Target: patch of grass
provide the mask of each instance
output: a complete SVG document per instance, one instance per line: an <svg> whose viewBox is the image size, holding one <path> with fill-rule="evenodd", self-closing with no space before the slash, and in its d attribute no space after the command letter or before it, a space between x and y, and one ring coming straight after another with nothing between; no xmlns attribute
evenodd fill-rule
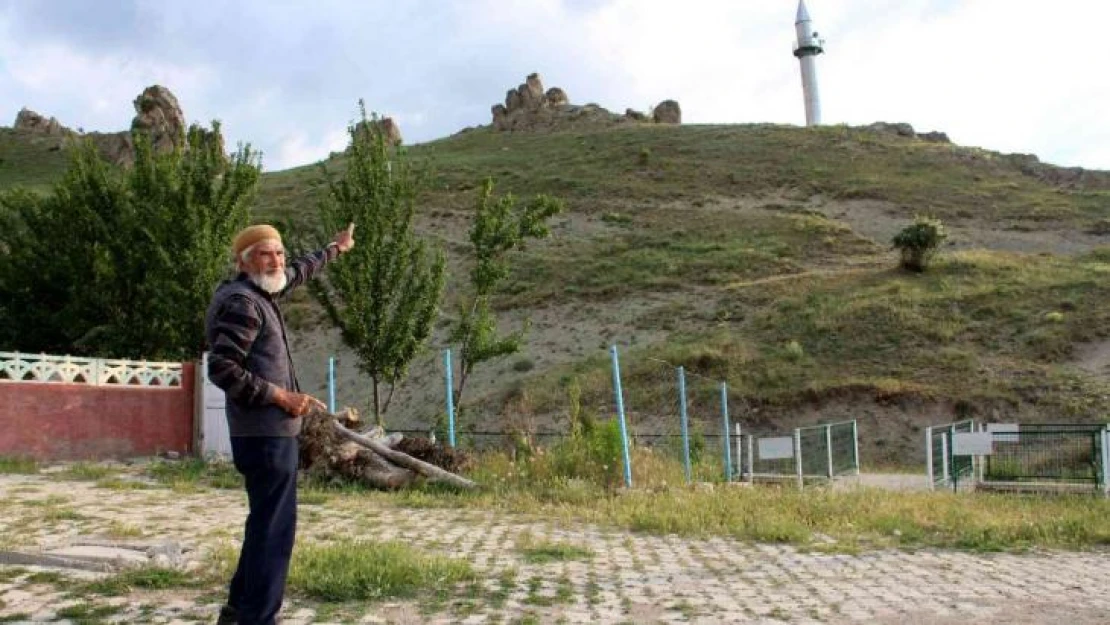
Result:
<svg viewBox="0 0 1110 625"><path fill-rule="evenodd" d="M48 522L55 521L79 521L87 519L88 517L78 512L73 508L57 506L47 506L41 515L41 519Z"/></svg>
<svg viewBox="0 0 1110 625"><path fill-rule="evenodd" d="M593 237L563 241L557 246L538 248L515 263L498 305L508 308L532 306L551 300L565 301L567 296L594 301L604 301L635 293L682 290L693 286L720 287L734 282L802 272L808 264L844 255L867 255L876 253L877 247L845 227L820 216L767 214L754 215L720 209L694 213L663 207L641 210L639 216L644 226Z"/></svg>
<svg viewBox="0 0 1110 625"><path fill-rule="evenodd" d="M312 491L306 491L298 494L298 503L302 505L321 505L326 503L332 498L328 493L314 490Z"/></svg>
<svg viewBox="0 0 1110 625"><path fill-rule="evenodd" d="M58 479L66 480L93 481L104 480L115 474L115 470L106 466L92 463L82 462L77 462L52 475Z"/></svg>
<svg viewBox="0 0 1110 625"><path fill-rule="evenodd" d="M22 457L0 456L0 474L35 474L39 472L39 466L37 461L32 458L26 457Z"/></svg>
<svg viewBox="0 0 1110 625"><path fill-rule="evenodd" d="M54 571L37 571L27 576L25 580L28 583L46 584L53 585L60 583L66 579L62 574Z"/></svg>
<svg viewBox="0 0 1110 625"><path fill-rule="evenodd" d="M107 477L96 482L95 487L110 490L122 491L137 490L147 490L157 488L154 485L133 479L127 479L115 477Z"/></svg>
<svg viewBox="0 0 1110 625"><path fill-rule="evenodd" d="M518 573L517 569L513 568L509 568L501 571L498 577L497 588L489 594L488 601L491 608L496 609L502 608L516 586L516 580Z"/></svg>
<svg viewBox="0 0 1110 625"><path fill-rule="evenodd" d="M64 151L60 149L61 139L23 130L16 130L12 128L0 128L0 192L18 186L38 191L45 191L62 176L67 166L67 162Z"/></svg>
<svg viewBox="0 0 1110 625"><path fill-rule="evenodd" d="M4 568L0 568L0 582L10 582L28 573L28 570L21 567L6 567Z"/></svg>
<svg viewBox="0 0 1110 625"><path fill-rule="evenodd" d="M299 545L294 554L289 580L290 589L312 598L330 602L359 601L372 601L387 598L410 598L474 579L475 575L468 563L439 557L423 555L405 544L394 542L378 543L346 541L324 545L312 544Z"/></svg>
<svg viewBox="0 0 1110 625"><path fill-rule="evenodd" d="M141 527L119 521L112 521L103 533L107 536L114 538L130 538L141 537L145 535L144 531Z"/></svg>
<svg viewBox="0 0 1110 625"><path fill-rule="evenodd" d="M21 501L22 504L31 507L47 507L58 506L72 501L72 497L60 495L52 494L43 499Z"/></svg>
<svg viewBox="0 0 1110 625"><path fill-rule="evenodd" d="M80 602L57 610L57 616L64 619L70 619L79 623L91 625L93 623L98 623L107 617L117 614L122 611L123 607L84 602Z"/></svg>
<svg viewBox="0 0 1110 625"><path fill-rule="evenodd" d="M552 606L555 602L554 597L547 595L541 594L543 578L535 574L527 580L528 593L523 602L528 605L545 606Z"/></svg>
<svg viewBox="0 0 1110 625"><path fill-rule="evenodd" d="M108 596L121 596L129 593L136 589L155 590L163 590L177 588L195 588L201 585L201 581L189 573L176 569L154 566L148 566L139 568L128 570L106 578L85 583L79 587L82 594L92 594Z"/></svg>
<svg viewBox="0 0 1110 625"><path fill-rule="evenodd" d="M591 550L585 547L568 543L545 541L537 542L530 542L518 548L524 560L529 563L536 564L543 564L553 562L559 562L571 560L589 560L595 555Z"/></svg>
<svg viewBox="0 0 1110 625"><path fill-rule="evenodd" d="M219 460L210 461L203 458L191 457L175 461L160 460L149 466L147 472L149 476L179 492L194 492L201 487L210 487L224 489L239 489L243 487L243 479L230 462Z"/></svg>
<svg viewBox="0 0 1110 625"><path fill-rule="evenodd" d="M27 613L12 613L14 614L0 615L0 623L5 622L15 623L26 622L30 622L32 615Z"/></svg>

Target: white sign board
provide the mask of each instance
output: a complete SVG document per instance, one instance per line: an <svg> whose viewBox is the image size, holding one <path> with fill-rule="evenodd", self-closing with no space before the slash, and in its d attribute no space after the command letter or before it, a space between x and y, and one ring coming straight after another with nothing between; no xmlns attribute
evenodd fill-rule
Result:
<svg viewBox="0 0 1110 625"><path fill-rule="evenodd" d="M972 433L955 433L953 436L953 450L952 452L954 456L973 456L990 455L992 452L992 434L989 432L974 432Z"/></svg>
<svg viewBox="0 0 1110 625"><path fill-rule="evenodd" d="M1001 423L992 423L987 425L987 431L993 435L993 440L999 442L1019 442L1019 424Z"/></svg>
<svg viewBox="0 0 1110 625"><path fill-rule="evenodd" d="M758 456L760 460L785 459L794 458L794 441L793 437L777 437L773 438L758 438Z"/></svg>

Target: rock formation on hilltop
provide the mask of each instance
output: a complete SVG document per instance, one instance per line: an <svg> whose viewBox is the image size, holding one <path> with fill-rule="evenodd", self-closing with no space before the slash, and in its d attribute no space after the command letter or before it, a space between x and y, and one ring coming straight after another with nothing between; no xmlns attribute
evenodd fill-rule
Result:
<svg viewBox="0 0 1110 625"><path fill-rule="evenodd" d="M364 132L367 123L372 127L374 131L380 132L383 136L387 145L395 147L401 145L403 141L399 127L395 121L390 117L374 118L365 122L361 121L356 124L356 132Z"/></svg>
<svg viewBox="0 0 1110 625"><path fill-rule="evenodd" d="M28 109L24 107L17 114L15 121L14 128L16 129L49 136L65 136L75 134L75 133L62 125L56 118L52 117L48 118L34 111Z"/></svg>
<svg viewBox="0 0 1110 625"><path fill-rule="evenodd" d="M595 104L577 105L570 104L566 91L558 87L553 87L545 91L539 75L532 72L518 88L508 90L503 104L496 104L491 107L492 125L495 130L505 131L550 129L570 125L608 125L631 122L681 124L681 113L678 103L672 100L665 101L657 107L650 118L645 114L629 109L622 115L613 113Z"/></svg>
<svg viewBox="0 0 1110 625"><path fill-rule="evenodd" d="M105 159L117 165L130 166L135 160L132 132L141 132L149 134L152 145L157 152L166 152L184 144L187 128L183 112L175 96L166 87L154 85L145 89L133 102L136 113L130 130L113 133L90 132L86 134L69 129L53 117L48 118L27 108L22 109L17 115L14 128L44 137L57 138L60 144L63 140L82 137L91 140Z"/></svg>
<svg viewBox="0 0 1110 625"><path fill-rule="evenodd" d="M131 126L132 131L147 133L155 150L159 152L167 152L183 145L187 128L183 112L175 96L166 87L154 85L145 89L133 102L136 113Z"/></svg>
<svg viewBox="0 0 1110 625"><path fill-rule="evenodd" d="M898 123L876 122L864 127L868 130L910 138L917 138L925 141L939 143L952 143L945 132L935 131L923 133L917 133L911 124L903 122Z"/></svg>
<svg viewBox="0 0 1110 625"><path fill-rule="evenodd" d="M674 100L665 100L656 106L653 111L653 120L658 123L681 124L681 109L678 102Z"/></svg>

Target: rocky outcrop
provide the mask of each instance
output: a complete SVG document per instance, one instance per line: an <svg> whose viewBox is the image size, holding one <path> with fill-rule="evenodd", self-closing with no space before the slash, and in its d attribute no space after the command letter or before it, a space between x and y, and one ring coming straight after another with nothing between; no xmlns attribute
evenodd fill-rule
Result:
<svg viewBox="0 0 1110 625"><path fill-rule="evenodd" d="M57 138L59 147L67 139L84 138L91 141L105 159L117 165L130 166L134 161L135 151L132 133L139 132L149 135L153 148L160 153L184 146L187 129L183 112L176 98L169 89L159 85L154 85L145 89L133 102L136 113L130 130L112 133L93 132L89 133L77 132L66 127L53 117L47 117L26 108L18 112L14 129L50 138Z"/></svg>
<svg viewBox="0 0 1110 625"><path fill-rule="evenodd" d="M948 144L952 143L946 133L938 131L931 131L929 132L917 134L917 138L927 142L944 143Z"/></svg>
<svg viewBox="0 0 1110 625"><path fill-rule="evenodd" d="M71 130L63 126L56 118L52 117L48 118L36 112L23 107L17 114L14 125L14 129L50 136L64 137L76 134Z"/></svg>
<svg viewBox="0 0 1110 625"><path fill-rule="evenodd" d="M681 123L681 113L677 102L669 99L655 108L657 112L651 116L629 109L622 115L613 113L595 104L577 105L571 104L567 93L558 86L545 90L539 74L531 73L521 85L507 92L503 103L496 104L491 107L492 127L500 131L532 131L558 128L570 125L612 125L631 122L650 123Z"/></svg>
<svg viewBox="0 0 1110 625"><path fill-rule="evenodd" d="M1016 153L1003 155L1003 159L1016 168L1024 175L1034 178L1051 185L1069 189L1098 190L1110 190L1110 172L1085 169L1081 167L1061 167L1041 162L1036 155Z"/></svg>
<svg viewBox="0 0 1110 625"><path fill-rule="evenodd" d="M681 124L681 109L678 102L673 100L665 100L657 105L653 111L652 116L655 123Z"/></svg>
<svg viewBox="0 0 1110 625"><path fill-rule="evenodd" d="M131 126L132 132L140 132L148 135L152 145L157 152L167 152L184 145L186 129L184 114L175 96L165 86L153 85L145 89L133 102L136 113Z"/></svg>
<svg viewBox="0 0 1110 625"><path fill-rule="evenodd" d="M387 145L395 147L401 145L403 140L399 127L393 119L389 117L377 118L364 122L360 121L356 126L356 132L360 133L365 132L367 125L375 132L381 133L384 138Z"/></svg>
<svg viewBox="0 0 1110 625"><path fill-rule="evenodd" d="M924 141L940 143L952 143L945 132L934 131L923 133L916 133L912 125L904 122L898 123L876 122L864 127L866 129L881 133L890 134L902 137L920 139Z"/></svg>

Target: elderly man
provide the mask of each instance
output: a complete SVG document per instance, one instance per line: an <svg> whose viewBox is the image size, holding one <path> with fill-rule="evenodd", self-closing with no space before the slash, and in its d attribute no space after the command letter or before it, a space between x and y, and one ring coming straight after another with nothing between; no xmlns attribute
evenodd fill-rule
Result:
<svg viewBox="0 0 1110 625"><path fill-rule="evenodd" d="M235 468L243 475L250 505L237 568L230 583L228 600L221 612L218 623L261 625L275 624L281 606L295 536L298 441L303 416L323 403L299 389L292 362L285 325L278 300L316 275L327 263L353 247L353 223L322 250L305 255L287 266L280 233L270 225L249 226L235 237L232 249L239 273L234 279L219 284L206 314L206 337L210 351L208 377L227 394L226 409Z"/></svg>

